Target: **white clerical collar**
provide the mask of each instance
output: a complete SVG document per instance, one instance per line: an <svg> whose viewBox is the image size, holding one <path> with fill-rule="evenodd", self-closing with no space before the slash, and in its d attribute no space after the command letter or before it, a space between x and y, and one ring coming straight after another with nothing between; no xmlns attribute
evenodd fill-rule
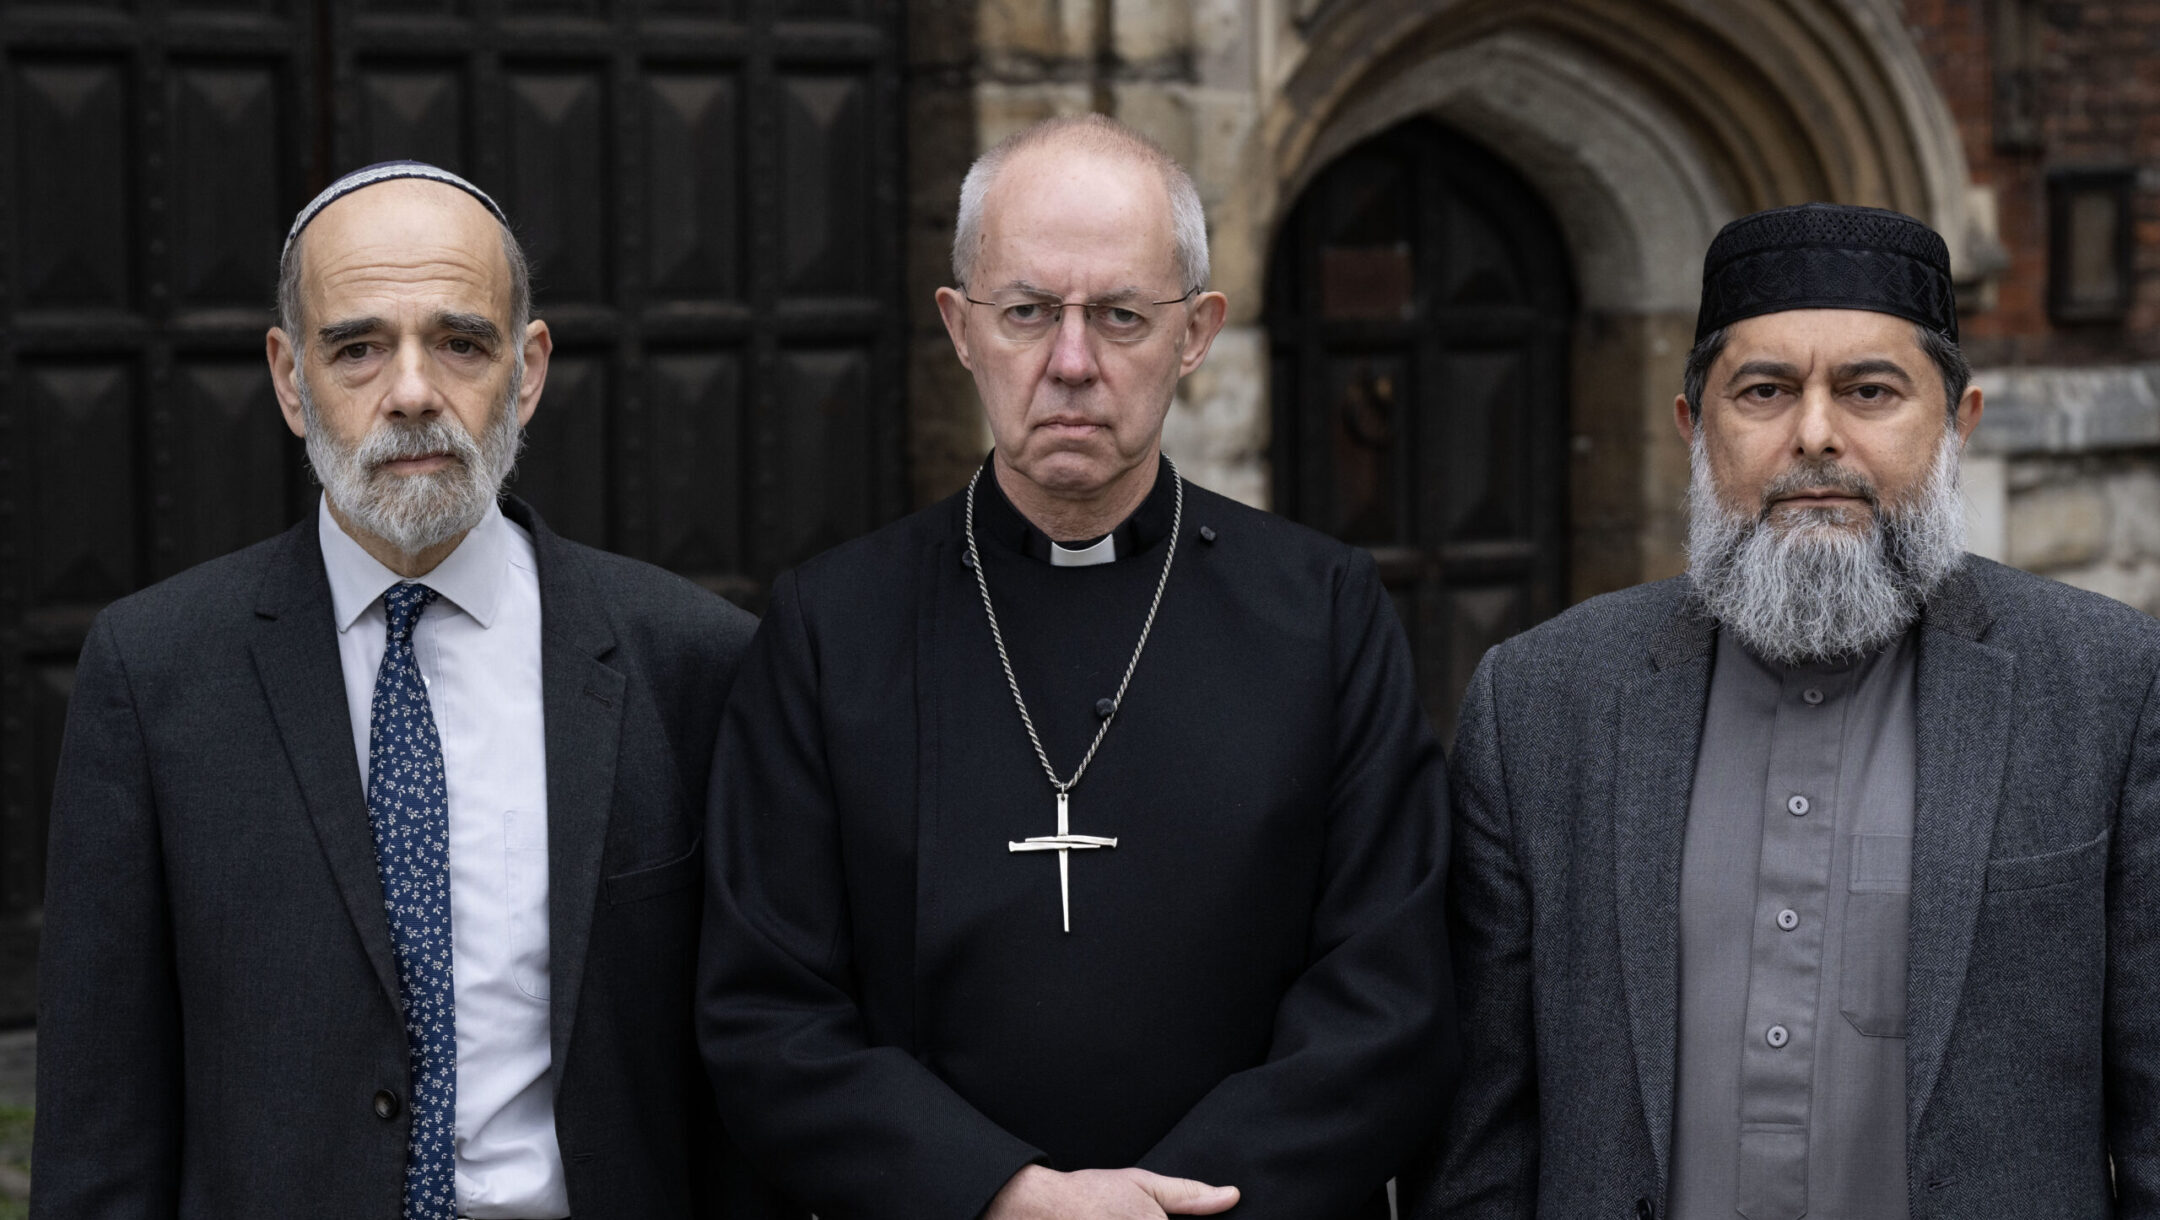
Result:
<svg viewBox="0 0 2160 1220"><path fill-rule="evenodd" d="M435 568L417 579L470 616L484 629L492 624L506 583L509 548L505 531L513 527L492 502L485 516ZM332 596L335 622L340 633L347 631L391 586L407 579L385 567L349 536L330 513L325 496L318 504L318 534Z"/></svg>
<svg viewBox="0 0 2160 1220"><path fill-rule="evenodd" d="M1053 566L1066 567L1089 566L1114 562L1117 558L1115 532L1105 535L1092 544L1080 548L1053 541L1049 553L1050 562Z"/></svg>
<svg viewBox="0 0 2160 1220"><path fill-rule="evenodd" d="M1122 561L1145 553L1168 534L1174 515L1175 481L1166 458L1158 458L1158 478L1146 497L1104 537L1088 543L1067 545L1055 542L1013 505L995 476L991 462L987 458L978 477L978 486L988 485L975 500L982 536L1034 561L1055 566L1089 566Z"/></svg>

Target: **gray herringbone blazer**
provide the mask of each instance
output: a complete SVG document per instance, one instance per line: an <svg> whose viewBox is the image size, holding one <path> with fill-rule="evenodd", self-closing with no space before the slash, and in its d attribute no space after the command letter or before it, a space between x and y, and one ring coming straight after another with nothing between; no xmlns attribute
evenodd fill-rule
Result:
<svg viewBox="0 0 2160 1220"><path fill-rule="evenodd" d="M2160 1216L2160 707L2151 697L2160 671L2160 623L2120 604L1974 557L1952 576L1924 612L1919 632L1917 797L1909 942L1907 1093L1910 1215L1916 1220L2062 1219ZM1678 900L1683 834L1712 665L1714 631L1680 578L1595 599L1490 651L1471 682L1454 755L1455 831L1450 915L1467 1065L1455 1106L1432 1154L1403 1180L1407 1216L1618 1220L1662 1214L1673 1120Z"/></svg>

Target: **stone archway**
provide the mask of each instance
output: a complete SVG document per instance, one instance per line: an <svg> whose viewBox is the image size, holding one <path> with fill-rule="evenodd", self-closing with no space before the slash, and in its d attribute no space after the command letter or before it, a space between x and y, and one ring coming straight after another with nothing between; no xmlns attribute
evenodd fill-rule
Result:
<svg viewBox="0 0 2160 1220"><path fill-rule="evenodd" d="M1570 248L1580 305L1572 355L1571 596L1577 599L1679 570L1686 457L1672 436L1669 408L1692 329L1701 254L1722 222L1758 208L1822 198L1894 208L1925 218L1948 236L1961 280L1987 270L1993 243L1973 206L1959 133L1890 0L1733 0L1715 5L1666 0L1422 0L1386 5L1337 3L1308 3L1291 23L1303 36L1279 53L1278 88L1256 134L1279 189L1271 206L1278 226L1304 182L1347 148L1412 116L1429 115L1500 152L1549 204Z"/></svg>
<svg viewBox="0 0 2160 1220"><path fill-rule="evenodd" d="M1986 254L1987 238L1971 225L1968 177L1959 131L1905 29L1895 0L1732 0L1711 4L1666 0L1415 0L1383 6L1337 2L1311 5L1299 54L1288 64L1264 133L1280 180L1293 185L1336 151L1416 110L1445 106L1449 98L1481 100L1492 110L1525 108L1509 125L1572 139L1550 119L1570 111L1563 93L1573 89L1626 104L1628 112L1596 124L1604 134L1645 126L1662 128L1741 211L1820 197L1893 208L1924 218L1948 236L1961 269Z"/></svg>

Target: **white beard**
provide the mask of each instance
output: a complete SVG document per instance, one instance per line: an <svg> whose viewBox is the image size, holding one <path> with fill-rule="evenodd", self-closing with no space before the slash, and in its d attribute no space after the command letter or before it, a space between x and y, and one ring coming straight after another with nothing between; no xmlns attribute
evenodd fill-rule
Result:
<svg viewBox="0 0 2160 1220"><path fill-rule="evenodd" d="M1781 514L1789 523L1776 526L1764 515L1729 511L1718 497L1699 427L1692 446L1689 500L1689 575L1712 616L1758 655L1778 665L1831 661L1866 655L1886 645L1912 625L1927 599L1962 559L1964 515L1957 487L1961 439L1948 427L1923 485L1904 503L1883 504L1868 481L1835 463L1795 466L1764 490L1763 501L1811 487L1833 487L1866 499L1869 509L1808 509ZM1845 522L1849 511L1865 512L1869 519L1858 529Z"/></svg>
<svg viewBox="0 0 2160 1220"><path fill-rule="evenodd" d="M358 442L350 445L334 435L318 414L304 374L295 378L306 427L305 444L309 462L332 505L350 522L410 556L467 533L482 521L514 466L524 438L514 410L523 372L520 367L477 440L446 414L412 423L380 422ZM435 453L448 454L450 465L426 474L399 476L382 472L385 463Z"/></svg>

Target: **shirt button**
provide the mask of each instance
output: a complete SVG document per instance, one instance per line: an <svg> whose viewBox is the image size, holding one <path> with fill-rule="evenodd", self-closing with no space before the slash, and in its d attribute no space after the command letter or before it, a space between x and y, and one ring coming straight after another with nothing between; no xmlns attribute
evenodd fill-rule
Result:
<svg viewBox="0 0 2160 1220"><path fill-rule="evenodd" d="M1790 908L1779 911L1776 917L1777 926L1781 929L1787 931L1793 930L1798 926L1799 918L1798 913Z"/></svg>
<svg viewBox="0 0 2160 1220"><path fill-rule="evenodd" d="M1766 1032L1766 1042L1774 1049L1780 1049L1787 1045L1790 1036L1788 1031L1783 1025L1773 1025Z"/></svg>
<svg viewBox="0 0 2160 1220"><path fill-rule="evenodd" d="M400 1100L394 1092L384 1089L377 1092L373 1099L373 1110L378 1117L385 1120L396 1119L401 1107Z"/></svg>
<svg viewBox="0 0 2160 1220"><path fill-rule="evenodd" d="M1804 816L1810 811L1810 801L1803 795L1795 794L1790 797L1786 806L1789 812L1795 816Z"/></svg>
<svg viewBox="0 0 2160 1220"><path fill-rule="evenodd" d="M1803 701L1810 705L1820 705L1824 699L1824 692L1818 688L1807 688L1802 693Z"/></svg>

